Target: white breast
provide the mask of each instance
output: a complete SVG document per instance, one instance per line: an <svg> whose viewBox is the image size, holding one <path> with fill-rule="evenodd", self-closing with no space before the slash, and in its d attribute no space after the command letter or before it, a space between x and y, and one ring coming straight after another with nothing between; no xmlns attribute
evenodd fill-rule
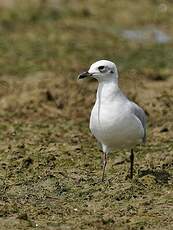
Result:
<svg viewBox="0 0 173 230"><path fill-rule="evenodd" d="M141 123L137 117L130 111L128 104L130 101L115 100L114 102L101 104L100 107L97 100L96 103L91 113L90 122L90 128L92 133L96 138L99 142L109 147L111 150L124 148L128 148L137 144L141 142L144 134L144 131Z"/></svg>

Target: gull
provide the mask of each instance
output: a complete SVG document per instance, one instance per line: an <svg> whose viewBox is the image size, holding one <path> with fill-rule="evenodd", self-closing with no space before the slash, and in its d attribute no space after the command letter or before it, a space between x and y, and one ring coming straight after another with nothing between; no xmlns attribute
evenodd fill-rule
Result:
<svg viewBox="0 0 173 230"><path fill-rule="evenodd" d="M112 62L107 60L100 60L91 65L88 71L80 74L77 79L82 79L88 77L94 78L99 82L96 97L96 101L94 106L91 112L90 121L90 128L91 132L95 137L102 147L103 155L103 166L102 181L104 181L105 170L107 163L107 155L113 151L116 150L126 149L130 151L130 174L129 176L132 180L133 176L134 154L134 150L133 150L136 145L144 143L146 139L146 116L142 108L127 98L120 89L118 85L118 73L116 65Z"/></svg>

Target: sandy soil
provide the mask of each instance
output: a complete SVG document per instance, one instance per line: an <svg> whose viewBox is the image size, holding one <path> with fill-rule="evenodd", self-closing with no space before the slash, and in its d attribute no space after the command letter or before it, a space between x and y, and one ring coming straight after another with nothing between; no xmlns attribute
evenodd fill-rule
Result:
<svg viewBox="0 0 173 230"><path fill-rule="evenodd" d="M79 4L79 12L74 10L70 11L67 4L67 11L57 16L55 11L47 12L37 18L34 10L24 15L2 11L1 18L2 34L0 38L1 43L0 72L0 193L0 219L1 229L44 229L48 230L61 229L158 229L173 229L173 186L173 115L173 74L171 54L172 43L161 45L149 44L143 45L123 40L110 31L100 32L96 23L99 18L101 23L106 25L111 19L108 12L104 24L102 14L102 6L95 0L91 12ZM145 146L138 146L135 151L135 175L133 180L126 180L129 166L128 152L116 152L110 155L107 169L105 182L101 184L101 165L100 152L95 140L91 135L88 128L89 114L94 101L97 82L93 81L76 82L77 74L86 68L95 60L102 56L111 59L117 63L120 75L120 85L124 92L144 108L148 116L147 141ZM119 24L127 23L122 5L116 3L123 13ZM139 19L140 26L149 22L142 15ZM167 28L171 28L170 17L166 18ZM77 35L83 42L78 44L74 42ZM147 1L146 10L150 4L154 11L156 7ZM156 19L155 25L159 25L161 16ZM105 40L109 35L109 39L104 42L100 37L101 33ZM130 24L136 20L129 16ZM109 11L113 6L111 4L107 6ZM86 31L82 28L86 23ZM117 49L117 54L112 52Z"/></svg>

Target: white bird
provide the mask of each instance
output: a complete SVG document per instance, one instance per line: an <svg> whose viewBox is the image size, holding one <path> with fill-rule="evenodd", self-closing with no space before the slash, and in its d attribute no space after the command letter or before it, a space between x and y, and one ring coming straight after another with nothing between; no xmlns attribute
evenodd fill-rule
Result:
<svg viewBox="0 0 173 230"><path fill-rule="evenodd" d="M104 179L105 170L107 162L107 155L114 150L121 149L127 149L131 150L130 161L130 178L133 179L133 171L134 155L133 148L138 144L145 142L146 136L146 117L143 109L133 102L128 99L123 93L120 89L118 85L118 74L116 66L114 63L107 60L100 60L91 65L88 71L83 73L79 75L78 80L87 77L91 77L97 79L99 84L97 91L96 101L91 113L90 120L90 129L92 133L101 145L103 153L103 167L102 182Z"/></svg>

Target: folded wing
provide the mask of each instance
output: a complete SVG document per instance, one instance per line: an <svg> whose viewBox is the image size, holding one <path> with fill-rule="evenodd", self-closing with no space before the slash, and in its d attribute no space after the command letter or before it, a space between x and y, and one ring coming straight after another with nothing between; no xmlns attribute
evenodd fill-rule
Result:
<svg viewBox="0 0 173 230"><path fill-rule="evenodd" d="M143 109L133 102L131 102L131 107L132 111L136 117L140 120L142 125L144 129L144 134L143 141L145 144L146 138L146 116L144 111L143 110Z"/></svg>

